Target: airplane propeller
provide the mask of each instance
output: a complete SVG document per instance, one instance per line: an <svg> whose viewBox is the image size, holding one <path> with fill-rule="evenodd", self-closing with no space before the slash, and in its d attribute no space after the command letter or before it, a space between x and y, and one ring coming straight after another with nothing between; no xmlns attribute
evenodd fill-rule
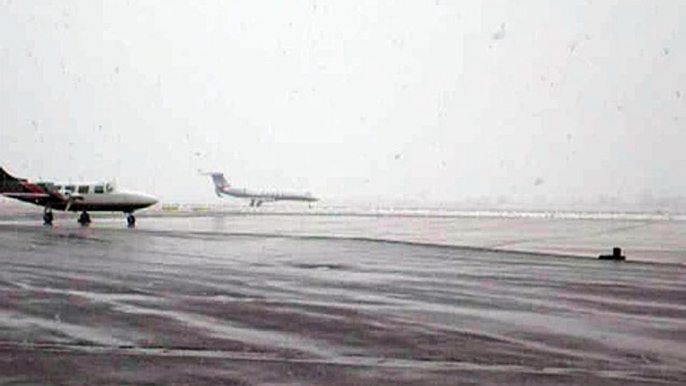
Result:
<svg viewBox="0 0 686 386"><path fill-rule="evenodd" d="M73 203L78 200L83 200L83 197L79 195L74 195L72 192L68 191L64 194L67 202L66 204L65 211L69 211Z"/></svg>

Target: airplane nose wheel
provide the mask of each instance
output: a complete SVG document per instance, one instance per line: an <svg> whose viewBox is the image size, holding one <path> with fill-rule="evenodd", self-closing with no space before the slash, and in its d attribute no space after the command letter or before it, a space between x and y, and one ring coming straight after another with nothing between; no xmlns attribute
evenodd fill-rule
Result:
<svg viewBox="0 0 686 386"><path fill-rule="evenodd" d="M135 227L136 219L133 213L129 213L128 212L126 222L127 220L127 225L129 228L133 228Z"/></svg>
<svg viewBox="0 0 686 386"><path fill-rule="evenodd" d="M52 226L53 221L54 217L51 208L46 207L44 213L43 218L45 227L46 226Z"/></svg>
<svg viewBox="0 0 686 386"><path fill-rule="evenodd" d="M83 211L80 215L78 219L78 223L82 225L82 226L86 226L90 224L92 222L89 214L85 211Z"/></svg>

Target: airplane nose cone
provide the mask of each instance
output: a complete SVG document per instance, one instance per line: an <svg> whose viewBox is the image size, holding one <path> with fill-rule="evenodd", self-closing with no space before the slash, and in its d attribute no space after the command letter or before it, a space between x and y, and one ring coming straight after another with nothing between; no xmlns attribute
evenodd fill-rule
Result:
<svg viewBox="0 0 686 386"><path fill-rule="evenodd" d="M144 198L144 202L148 205L153 205L157 203L158 203L158 199L156 197L149 195L145 195Z"/></svg>
<svg viewBox="0 0 686 386"><path fill-rule="evenodd" d="M137 196L137 200L141 205L150 206L154 205L158 202L157 198L153 196L148 194L138 193Z"/></svg>

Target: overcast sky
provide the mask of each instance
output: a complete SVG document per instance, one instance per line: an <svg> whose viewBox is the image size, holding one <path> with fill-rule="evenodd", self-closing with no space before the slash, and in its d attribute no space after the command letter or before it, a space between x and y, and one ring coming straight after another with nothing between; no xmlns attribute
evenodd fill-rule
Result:
<svg viewBox="0 0 686 386"><path fill-rule="evenodd" d="M629 199L650 192L656 195L686 194L686 1L605 1L373 1L367 0L293 1L7 1L0 4L0 161L7 170L24 177L64 180L117 180L119 185L153 193L166 201L215 199L209 179L198 176L198 170L223 170L234 184L251 188L310 191L325 198L417 199L436 202L485 197L525 201L537 197L553 202L606 195Z"/></svg>

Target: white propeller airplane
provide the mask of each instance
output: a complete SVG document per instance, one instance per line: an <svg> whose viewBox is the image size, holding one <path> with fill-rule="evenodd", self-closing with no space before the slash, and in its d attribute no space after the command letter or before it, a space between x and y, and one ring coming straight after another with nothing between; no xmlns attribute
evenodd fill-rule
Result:
<svg viewBox="0 0 686 386"><path fill-rule="evenodd" d="M52 225L53 219L52 210L75 211L82 211L77 221L84 226L92 222L87 211L124 212L127 216L127 223L129 227L134 227L136 220L133 211L154 205L158 200L154 197L147 194L117 189L113 183L76 183L30 182L25 179L13 177L0 166L0 195L45 207L43 219L46 225Z"/></svg>
<svg viewBox="0 0 686 386"><path fill-rule="evenodd" d="M255 191L242 188L236 188L231 186L222 173L218 172L200 173L211 176L215 187L215 192L219 198L223 195L228 195L233 197L250 199L250 207L260 207L264 202L287 201L296 201L312 203L320 200L307 193L268 192Z"/></svg>

